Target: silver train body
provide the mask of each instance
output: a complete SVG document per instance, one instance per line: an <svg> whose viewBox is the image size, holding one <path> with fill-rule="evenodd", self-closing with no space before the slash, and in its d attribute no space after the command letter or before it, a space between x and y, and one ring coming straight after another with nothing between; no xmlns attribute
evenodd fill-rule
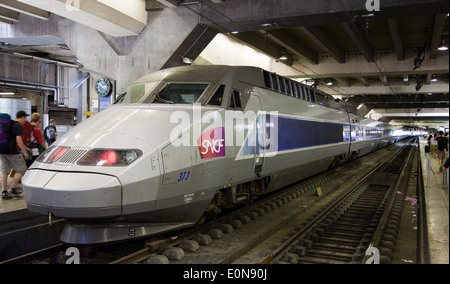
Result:
<svg viewBox="0 0 450 284"><path fill-rule="evenodd" d="M400 137L394 133L396 127L357 116L346 109L351 107L309 87L258 68L221 66L186 66L159 71L138 80L110 107L83 122L55 142L29 169L23 179L27 208L33 212L67 219L67 225L60 237L63 242L73 244L91 244L131 239L195 225L209 215L218 214L221 209L251 202L259 196L315 174L346 161L352 157L360 156L397 141Z"/></svg>

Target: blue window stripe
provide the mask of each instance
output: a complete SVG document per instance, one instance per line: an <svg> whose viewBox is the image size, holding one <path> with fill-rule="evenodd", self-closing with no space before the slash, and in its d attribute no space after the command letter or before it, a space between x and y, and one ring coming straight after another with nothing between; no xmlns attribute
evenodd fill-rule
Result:
<svg viewBox="0 0 450 284"><path fill-rule="evenodd" d="M278 151L290 150L310 147L331 144L344 142L344 125L340 124L325 122L308 121L284 117L278 117L278 124L279 129L278 136Z"/></svg>
<svg viewBox="0 0 450 284"><path fill-rule="evenodd" d="M278 127L275 130L278 139L272 142L277 144L267 148L271 151L284 151L338 143L349 142L350 132L350 127L347 123L346 125L337 123L327 122L311 121L287 117L277 116L279 117L266 118L267 121L271 121L272 127ZM260 147L254 147L255 143L254 141L248 141L254 139L253 130L251 130L241 155L255 155L255 148L259 150ZM267 133L270 133L270 129L266 128ZM276 123L272 122L277 119Z"/></svg>

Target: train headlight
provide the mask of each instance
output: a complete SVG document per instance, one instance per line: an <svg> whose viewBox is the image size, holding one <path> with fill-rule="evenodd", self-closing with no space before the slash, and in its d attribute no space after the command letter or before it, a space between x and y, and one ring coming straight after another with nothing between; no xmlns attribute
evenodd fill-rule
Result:
<svg viewBox="0 0 450 284"><path fill-rule="evenodd" d="M133 150L132 150L125 152L124 161L127 163L125 164L130 164L135 161L135 160L139 158L139 156L137 152Z"/></svg>
<svg viewBox="0 0 450 284"><path fill-rule="evenodd" d="M38 162L51 164L57 162L63 155L67 153L70 148L68 147L49 147L37 160Z"/></svg>
<svg viewBox="0 0 450 284"><path fill-rule="evenodd" d="M125 150L109 149L94 149L85 154L78 163L78 165L85 166L127 166L135 161L142 156L142 151L134 149Z"/></svg>

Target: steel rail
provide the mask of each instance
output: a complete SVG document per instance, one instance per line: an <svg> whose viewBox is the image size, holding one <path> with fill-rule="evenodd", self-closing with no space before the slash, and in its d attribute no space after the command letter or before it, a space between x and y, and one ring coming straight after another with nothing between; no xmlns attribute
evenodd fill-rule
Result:
<svg viewBox="0 0 450 284"><path fill-rule="evenodd" d="M398 150L365 176L359 181L349 189L337 200L332 203L333 204L323 211L317 216L310 221L306 226L293 235L277 248L272 252L261 258L255 264L269 264L272 260L283 252L287 248L298 239L305 234L316 225L319 221L323 219L333 210L341 204L365 182L367 181L377 173L379 169L383 167L394 160L403 150L407 146L404 146Z"/></svg>

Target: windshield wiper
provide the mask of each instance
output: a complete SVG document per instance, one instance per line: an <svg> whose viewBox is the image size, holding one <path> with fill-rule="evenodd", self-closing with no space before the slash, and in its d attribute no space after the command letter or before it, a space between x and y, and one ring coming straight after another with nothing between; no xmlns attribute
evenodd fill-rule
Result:
<svg viewBox="0 0 450 284"><path fill-rule="evenodd" d="M124 93L120 95L119 96L113 103L114 104L120 104L124 99L127 93L126 91L125 93Z"/></svg>
<svg viewBox="0 0 450 284"><path fill-rule="evenodd" d="M160 102L168 104L174 104L174 102L168 100L162 99L159 95L159 94L154 98Z"/></svg>

